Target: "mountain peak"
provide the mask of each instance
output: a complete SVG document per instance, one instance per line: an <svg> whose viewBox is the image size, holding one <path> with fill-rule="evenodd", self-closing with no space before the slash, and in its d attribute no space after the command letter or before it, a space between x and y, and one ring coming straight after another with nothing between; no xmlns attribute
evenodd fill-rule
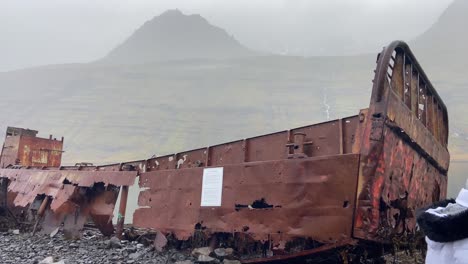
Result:
<svg viewBox="0 0 468 264"><path fill-rule="evenodd" d="M178 8L166 11L160 15L146 22L138 29L125 41L113 50L104 58L101 61L114 64L133 64L146 63L156 61L179 60L199 58L217 59L250 56L254 53L242 45L224 30L218 27L211 25L206 19L199 15L185 15Z"/></svg>
<svg viewBox="0 0 468 264"><path fill-rule="evenodd" d="M178 9L169 9L167 10L160 15L160 17L167 16L184 16L184 14Z"/></svg>
<svg viewBox="0 0 468 264"><path fill-rule="evenodd" d="M453 60L458 60L463 57L461 54L466 54L465 50L468 43L468 36L466 33L466 29L468 26L468 16L465 15L468 13L468 0L454 0L441 15L437 21L424 33L413 41L416 52L420 52L427 56L436 57L440 59Z"/></svg>

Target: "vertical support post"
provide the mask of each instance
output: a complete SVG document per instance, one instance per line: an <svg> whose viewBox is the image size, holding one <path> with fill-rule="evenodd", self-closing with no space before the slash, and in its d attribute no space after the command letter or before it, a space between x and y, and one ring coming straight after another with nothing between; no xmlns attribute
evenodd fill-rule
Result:
<svg viewBox="0 0 468 264"><path fill-rule="evenodd" d="M208 152L206 154L205 167L209 167L211 164L211 147L207 147L206 151Z"/></svg>
<svg viewBox="0 0 468 264"><path fill-rule="evenodd" d="M343 154L344 152L344 138L343 123L343 119L338 119L339 138L339 154Z"/></svg>
<svg viewBox="0 0 468 264"><path fill-rule="evenodd" d="M0 178L0 209L2 209L5 213L7 210L7 199L8 183L8 179L6 178Z"/></svg>
<svg viewBox="0 0 468 264"><path fill-rule="evenodd" d="M419 92L418 94L419 86L419 73L414 69L413 69L411 81L410 85L411 91L411 109L414 115L418 116L418 104Z"/></svg>
<svg viewBox="0 0 468 264"><path fill-rule="evenodd" d="M128 192L129 188L128 186L122 186L121 189L121 193L119 209L117 220L116 233L117 238L122 239L122 236L125 219L126 208L128 196Z"/></svg>
<svg viewBox="0 0 468 264"><path fill-rule="evenodd" d="M37 227L44 214L46 209L48 205L50 200L49 196L45 196L45 197L42 202L38 211L37 216L36 222L34 226L32 234L34 235L36 232Z"/></svg>
<svg viewBox="0 0 468 264"><path fill-rule="evenodd" d="M243 141L243 160L244 162L248 162L248 141L249 140L245 139Z"/></svg>
<svg viewBox="0 0 468 264"><path fill-rule="evenodd" d="M412 95L411 86L413 73L411 62L407 58L405 55L405 60L404 79L404 101L406 105L409 109L412 109Z"/></svg>

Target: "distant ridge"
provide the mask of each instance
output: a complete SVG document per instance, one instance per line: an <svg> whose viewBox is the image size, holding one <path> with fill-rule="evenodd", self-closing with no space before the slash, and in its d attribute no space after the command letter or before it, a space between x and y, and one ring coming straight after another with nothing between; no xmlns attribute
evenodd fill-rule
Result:
<svg viewBox="0 0 468 264"><path fill-rule="evenodd" d="M467 52L468 44L468 0L455 0L442 14L436 22L427 31L417 38L411 43L417 53L421 53L425 56L432 56L439 59L443 59L444 57L451 60L465 60Z"/></svg>
<svg viewBox="0 0 468 264"><path fill-rule="evenodd" d="M242 45L224 30L212 25L205 19L199 15L186 15L176 9L167 11L145 23L120 45L114 49L105 57L100 62L115 64L137 64L158 61L177 60L201 58L220 59L238 57L243 57L255 55L255 53Z"/></svg>

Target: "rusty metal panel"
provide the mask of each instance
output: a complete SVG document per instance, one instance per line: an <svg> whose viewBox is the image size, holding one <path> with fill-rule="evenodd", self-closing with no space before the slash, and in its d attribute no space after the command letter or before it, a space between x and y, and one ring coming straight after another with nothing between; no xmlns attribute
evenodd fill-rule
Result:
<svg viewBox="0 0 468 264"><path fill-rule="evenodd" d="M300 133L305 133L305 142L309 143L304 146L304 152L308 157L312 157L332 155L351 153L355 133L358 121L358 116L354 116L343 119L340 119L291 130L291 134Z"/></svg>
<svg viewBox="0 0 468 264"><path fill-rule="evenodd" d="M404 76L404 102L406 106L410 109L412 108L411 101L412 103L412 95L411 86L413 74L412 65L410 60L406 55L405 57Z"/></svg>
<svg viewBox="0 0 468 264"><path fill-rule="evenodd" d="M413 114L417 114L418 108L418 102L417 98L419 97L419 74L415 67L414 69L412 66L412 74L410 86L411 92L411 109Z"/></svg>
<svg viewBox="0 0 468 264"><path fill-rule="evenodd" d="M390 64L389 67L392 73L391 84L392 89L394 90L400 99L404 99L404 73L403 75L404 67L404 59L405 55L403 51L403 50L397 48L393 54L394 54L395 58L393 61L393 65Z"/></svg>
<svg viewBox="0 0 468 264"><path fill-rule="evenodd" d="M20 141L20 149L18 158L20 159L21 165L26 166L45 166L56 167L60 166L63 146L63 142L56 140L25 136L21 136Z"/></svg>
<svg viewBox="0 0 468 264"><path fill-rule="evenodd" d="M392 129L386 126L384 134L383 150L376 161L377 167L364 192L360 195L361 205L357 210L357 215L355 225L355 235L360 238L373 240L377 237L383 239L392 235L415 232L415 213L416 209L426 206L441 199L446 196L447 178L444 174L430 163L424 156L419 153L399 135Z"/></svg>
<svg viewBox="0 0 468 264"><path fill-rule="evenodd" d="M351 153L356 137L355 133L359 120L359 116L351 116L346 118L280 132L245 139L174 154L151 158L145 161L137 161L134 165L139 167L144 166L145 169L139 168L137 170L142 172L147 171L181 169L188 168L214 166L221 166L249 162L275 160L288 159L294 152L293 147L300 147L306 157L315 157L340 154ZM303 134L304 138L300 146L294 143L294 134ZM98 166L99 170L105 166Z"/></svg>
<svg viewBox="0 0 468 264"><path fill-rule="evenodd" d="M0 160L0 168L3 168L9 165L15 165L20 163L18 156L20 141L20 136L7 136L5 139Z"/></svg>
<svg viewBox="0 0 468 264"><path fill-rule="evenodd" d="M388 113L387 113L390 123L393 127L397 127L401 130L413 141L421 148L421 151L425 152L428 158L437 162L436 166L440 167L445 173L448 169L450 157L447 148L437 141L428 129L420 122L416 116L412 114L407 108L403 106L400 100L393 94L391 94L388 101ZM408 142L409 145L412 142Z"/></svg>
<svg viewBox="0 0 468 264"><path fill-rule="evenodd" d="M259 161L274 160L278 160L286 158L286 146L289 136L287 131L285 131L276 133L247 139L247 161Z"/></svg>
<svg viewBox="0 0 468 264"><path fill-rule="evenodd" d="M144 207L137 210L134 215L134 225L140 227L155 228L165 233L174 233L178 239L187 240L193 233L197 224L202 225L205 231L209 233L223 232L234 233L244 233L259 241L270 239L279 245L297 237L309 238L326 243L331 243L351 237L352 224L359 155L350 154L318 158L295 159L237 164L224 166L224 171L221 207L200 207L201 196L203 168L157 171L142 173L140 177L140 187L144 189L139 195L139 205ZM255 209L255 201L262 201L264 207Z"/></svg>
<svg viewBox="0 0 468 264"><path fill-rule="evenodd" d="M193 150L185 152L175 154L176 160L176 169L191 168L203 166L204 163L206 163L207 155L207 151L206 147L201 149Z"/></svg>
<svg viewBox="0 0 468 264"><path fill-rule="evenodd" d="M8 188L17 188L12 186L18 185L18 188L26 188L30 185L32 186L37 185L43 186L46 188L62 184L66 182L82 187L88 187L92 186L96 183L102 183L106 186L110 184L117 186L132 186L137 175L137 171L118 171L114 172L102 171L77 171L55 170L49 170L5 169L0 169L0 177L9 178L12 182Z"/></svg>
<svg viewBox="0 0 468 264"><path fill-rule="evenodd" d="M0 160L0 167L3 168L12 165L31 166L40 167L47 166L56 167L60 166L63 146L63 138L60 140L52 139L52 134L48 139L36 137L37 131L17 128L8 127Z"/></svg>
<svg viewBox="0 0 468 264"><path fill-rule="evenodd" d="M426 86L422 79L420 79L419 88L418 110L418 118L425 127L426 125L426 115L427 109Z"/></svg>
<svg viewBox="0 0 468 264"><path fill-rule="evenodd" d="M351 153L355 153L353 151L353 146L355 143L359 134L357 133L358 127L360 123L360 116L358 115L356 116L349 117L343 119L343 144L344 148L343 150L345 154Z"/></svg>
<svg viewBox="0 0 468 264"><path fill-rule="evenodd" d="M345 118L276 133L259 136L194 150L158 157L151 158L146 161L139 161L138 164L144 164L146 169L141 171L167 170L200 167L215 166L221 166L249 162L275 160L288 159L294 152L292 147L300 147L294 144L294 134L304 134L304 139L301 146L303 153L306 157L313 157L351 153L356 137L355 133L359 119L358 115Z"/></svg>
<svg viewBox="0 0 468 264"><path fill-rule="evenodd" d="M171 154L169 155L163 156L155 158L152 158L148 160L148 169L158 170L162 170L175 169L176 165L175 154Z"/></svg>
<svg viewBox="0 0 468 264"><path fill-rule="evenodd" d="M208 151L207 166L219 166L233 164L237 164L245 162L247 159L247 152L248 144L247 140L241 140L218 145L209 147L207 150Z"/></svg>
<svg viewBox="0 0 468 264"><path fill-rule="evenodd" d="M394 42L379 55L369 111L363 127L357 127L360 134L360 162L354 232L355 237L368 240L390 242L394 236L410 235L414 233L415 225L415 210L445 197L447 185L447 173L450 157L446 146L448 126L447 110L443 102L432 85L414 56L405 43L399 42ZM400 83L401 76L391 69L400 69L401 60L394 58L395 51L404 55L406 70L410 68L407 63L411 63L412 75L410 83ZM427 98L432 98L434 105L439 111L435 119L439 120L438 128L426 127L426 121L431 121L432 116L427 114L428 105ZM407 96L401 97L402 85L410 86L411 92L411 108L408 108ZM410 74L405 72L405 79Z"/></svg>
<svg viewBox="0 0 468 264"><path fill-rule="evenodd" d="M433 97L431 93L428 93L427 96L427 101L426 118L427 116L426 124L427 128L435 138L434 128L433 123L434 125L434 101Z"/></svg>
<svg viewBox="0 0 468 264"><path fill-rule="evenodd" d="M112 234L113 230L112 220L113 212L119 191L118 186L128 186L133 185L138 172L136 171L97 171L59 170L19 169L0 169L0 179L8 179L10 183L8 186L8 192L13 200L10 204L11 207L25 208L39 199L52 199L45 215L45 219L42 226L44 232L51 232L63 223L67 235L72 238L79 237L79 232L89 217L90 217L103 234L108 235Z"/></svg>

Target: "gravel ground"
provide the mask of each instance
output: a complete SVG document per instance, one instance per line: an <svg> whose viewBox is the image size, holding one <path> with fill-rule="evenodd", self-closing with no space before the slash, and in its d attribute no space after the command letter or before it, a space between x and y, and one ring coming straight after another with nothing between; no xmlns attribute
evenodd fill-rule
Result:
<svg viewBox="0 0 468 264"><path fill-rule="evenodd" d="M425 262L423 257L421 253L419 252L415 252L415 253L411 255L404 252L398 252L394 255L388 255L384 257L385 260L387 264L422 264Z"/></svg>
<svg viewBox="0 0 468 264"><path fill-rule="evenodd" d="M0 263L51 264L51 263L62 264L68 264L77 263L81 264L94 263L140 263L144 264L149 263L155 263L166 264L170 263L185 264L191 264L199 261L188 251L182 251L168 250L160 253L156 251L153 246L147 247L134 241L121 241L114 237L110 239L101 235L99 231L92 229L86 229L81 240L70 241L65 239L63 234L59 232L54 236L37 234L33 236L29 233L22 233L17 230L5 232L0 232ZM415 263L425 263L420 253L410 256L402 252L398 252L395 256L389 255L384 257L386 263L404 264ZM216 259L212 259L211 263L226 263L239 264L240 262L234 261L230 262L226 260L223 262ZM304 261L307 263L312 263L315 261ZM326 261L322 263L333 263Z"/></svg>
<svg viewBox="0 0 468 264"><path fill-rule="evenodd" d="M176 263L179 261L187 261L181 263L191 263L194 259L189 252L179 252L169 251L162 253L156 252L153 247L145 247L137 242L119 241L115 238L111 240L100 235L99 231L91 230L85 230L82 239L73 241L65 240L63 235L60 231L52 238L48 235L37 235L33 236L29 233L17 234L13 232L4 232L0 233L0 263L42 263L54 263L43 259L51 256L55 262L68 264L75 263Z"/></svg>

